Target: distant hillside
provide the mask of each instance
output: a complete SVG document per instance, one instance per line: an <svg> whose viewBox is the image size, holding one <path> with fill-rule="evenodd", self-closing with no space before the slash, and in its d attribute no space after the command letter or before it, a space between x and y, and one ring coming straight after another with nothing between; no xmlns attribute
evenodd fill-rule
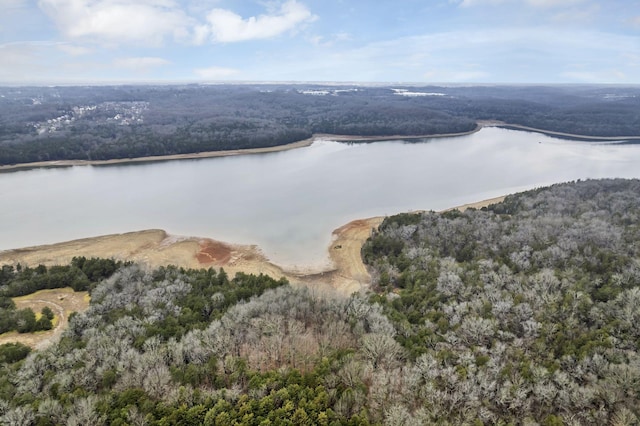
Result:
<svg viewBox="0 0 640 426"><path fill-rule="evenodd" d="M588 86L582 87L389 87L274 85L184 85L180 86L43 87L0 88L0 165L64 159L99 160L276 146L304 139L315 133L355 135L425 135L464 132L475 128L477 120L496 120L554 131L595 136L640 136L640 88Z"/></svg>

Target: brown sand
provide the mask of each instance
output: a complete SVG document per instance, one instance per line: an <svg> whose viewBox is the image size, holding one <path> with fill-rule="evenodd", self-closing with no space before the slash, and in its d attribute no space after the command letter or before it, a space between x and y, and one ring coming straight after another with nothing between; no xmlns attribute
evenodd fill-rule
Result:
<svg viewBox="0 0 640 426"><path fill-rule="evenodd" d="M362 244L382 221L383 217L355 220L333 231L334 240L329 248L329 256L334 266L321 273L306 274L288 271L269 261L256 246L231 244L206 238L172 236L161 230L151 230L94 237L47 245L0 251L0 264L47 265L68 264L74 256L100 257L134 261L153 268L163 265L173 264L187 268L222 267L232 275L239 272L270 275L276 278L285 277L296 283L316 282L320 278L329 281L332 287L341 292L348 294L368 285L370 278L360 256ZM504 200L503 196L457 207L461 210L471 207L478 208Z"/></svg>

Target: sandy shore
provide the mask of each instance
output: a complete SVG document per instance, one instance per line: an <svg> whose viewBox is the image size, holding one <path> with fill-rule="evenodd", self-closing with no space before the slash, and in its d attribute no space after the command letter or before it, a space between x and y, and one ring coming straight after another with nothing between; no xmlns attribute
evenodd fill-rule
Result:
<svg viewBox="0 0 640 426"><path fill-rule="evenodd" d="M384 218L381 216L353 221L333 231L333 240L328 250L332 266L319 273L303 273L287 270L269 261L257 246L251 245L232 244L208 238L174 236L157 229L87 238L47 245L0 251L0 264L47 265L68 264L74 256L113 258L123 260L129 260L147 265L151 268L171 264L188 268L223 268L232 276L239 272L258 274L262 273L276 278L285 277L295 285L304 285L328 287L347 295L367 287L371 279L360 257L360 251L363 244L370 235L372 230L378 227ZM502 201L504 196L456 207L462 210L471 207L478 208Z"/></svg>

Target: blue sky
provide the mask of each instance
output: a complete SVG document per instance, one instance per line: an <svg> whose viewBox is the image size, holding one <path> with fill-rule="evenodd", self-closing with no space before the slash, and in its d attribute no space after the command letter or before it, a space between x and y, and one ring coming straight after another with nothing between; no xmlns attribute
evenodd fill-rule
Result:
<svg viewBox="0 0 640 426"><path fill-rule="evenodd" d="M29 84L124 82L267 81L401 82L430 83L596 83L640 84L640 0L221 0L0 0L0 83Z"/></svg>

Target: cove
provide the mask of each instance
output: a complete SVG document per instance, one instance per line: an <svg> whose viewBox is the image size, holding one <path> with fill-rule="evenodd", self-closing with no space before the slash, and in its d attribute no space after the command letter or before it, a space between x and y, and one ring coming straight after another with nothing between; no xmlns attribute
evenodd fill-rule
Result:
<svg viewBox="0 0 640 426"><path fill-rule="evenodd" d="M229 242L258 245L273 262L290 268L320 266L325 263L332 230L354 219L415 210L437 210L554 183L579 179L613 177L640 178L640 145L566 141L536 133L495 128L484 128L471 135L408 142L398 141L347 144L324 140L305 148L273 153L129 165L85 166L56 169L35 169L0 174L0 250L45 244L93 236L155 228L164 229L171 234L207 237Z"/></svg>

